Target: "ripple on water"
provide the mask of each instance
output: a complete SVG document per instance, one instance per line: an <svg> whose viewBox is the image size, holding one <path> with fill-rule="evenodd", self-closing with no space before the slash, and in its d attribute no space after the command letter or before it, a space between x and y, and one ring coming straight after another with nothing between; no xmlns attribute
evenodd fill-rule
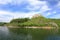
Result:
<svg viewBox="0 0 60 40"><path fill-rule="evenodd" d="M7 27L0 27L0 35L4 36L2 35L8 35L9 33L9 31Z"/></svg>
<svg viewBox="0 0 60 40"><path fill-rule="evenodd" d="M46 40L60 40L60 36L50 36L49 38L48 36Z"/></svg>

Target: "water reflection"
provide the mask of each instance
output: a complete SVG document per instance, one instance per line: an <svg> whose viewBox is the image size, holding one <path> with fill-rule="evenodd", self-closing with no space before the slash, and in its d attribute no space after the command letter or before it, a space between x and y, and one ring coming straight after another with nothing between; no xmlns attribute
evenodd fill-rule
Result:
<svg viewBox="0 0 60 40"><path fill-rule="evenodd" d="M60 36L51 36L47 37L47 39L45 40L60 40Z"/></svg>
<svg viewBox="0 0 60 40"><path fill-rule="evenodd" d="M4 40L8 37L9 33L9 32L8 28L4 27L0 27L0 40Z"/></svg>
<svg viewBox="0 0 60 40"><path fill-rule="evenodd" d="M28 33L29 32L25 29L21 29L19 28L17 29L9 29L10 31L10 33L12 37L12 39L19 40L32 40L32 35Z"/></svg>
<svg viewBox="0 0 60 40"><path fill-rule="evenodd" d="M49 40L59 40L60 38L60 36L56 36L56 32L55 29L48 30L44 29L33 29L29 28L31 29L21 28L10 28L4 27L0 27L0 40L46 40L44 39ZM58 34L60 34L59 32ZM51 35L52 35L52 36L51 37Z"/></svg>

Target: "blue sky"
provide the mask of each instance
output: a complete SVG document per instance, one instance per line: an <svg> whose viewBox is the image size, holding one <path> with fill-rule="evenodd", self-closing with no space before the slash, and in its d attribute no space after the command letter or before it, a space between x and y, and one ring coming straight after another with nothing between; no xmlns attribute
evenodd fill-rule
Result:
<svg viewBox="0 0 60 40"><path fill-rule="evenodd" d="M16 18L27 17L31 17L35 14L40 14L44 16L44 17L51 18L60 18L60 0L0 0L0 22L8 22L13 19Z"/></svg>

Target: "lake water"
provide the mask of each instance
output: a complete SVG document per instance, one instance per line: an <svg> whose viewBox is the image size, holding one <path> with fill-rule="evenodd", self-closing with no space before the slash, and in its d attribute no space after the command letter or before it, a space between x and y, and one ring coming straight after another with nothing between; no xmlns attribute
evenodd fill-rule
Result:
<svg viewBox="0 0 60 40"><path fill-rule="evenodd" d="M60 29L56 30L57 29L37 29L39 28L35 29L29 28L31 29L27 28L10 28L4 27L0 27L0 40L60 40Z"/></svg>

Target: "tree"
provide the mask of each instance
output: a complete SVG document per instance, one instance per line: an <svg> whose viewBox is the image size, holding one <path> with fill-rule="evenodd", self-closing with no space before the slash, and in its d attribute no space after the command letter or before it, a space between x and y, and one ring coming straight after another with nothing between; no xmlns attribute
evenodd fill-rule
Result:
<svg viewBox="0 0 60 40"><path fill-rule="evenodd" d="M28 18L17 18L19 19L14 19L9 23L23 23L28 21L30 19Z"/></svg>

